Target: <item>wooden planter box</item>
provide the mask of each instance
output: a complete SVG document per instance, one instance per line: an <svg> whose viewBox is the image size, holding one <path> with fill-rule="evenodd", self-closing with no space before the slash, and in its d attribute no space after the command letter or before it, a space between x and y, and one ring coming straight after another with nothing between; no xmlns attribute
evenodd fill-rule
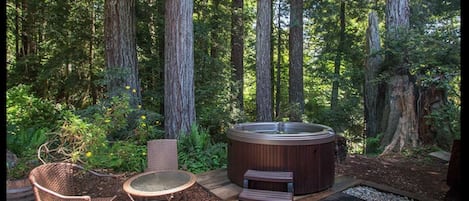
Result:
<svg viewBox="0 0 469 201"><path fill-rule="evenodd" d="M35 199L34 195L30 181L26 178L22 179L10 181L7 181L7 201L34 201Z"/></svg>

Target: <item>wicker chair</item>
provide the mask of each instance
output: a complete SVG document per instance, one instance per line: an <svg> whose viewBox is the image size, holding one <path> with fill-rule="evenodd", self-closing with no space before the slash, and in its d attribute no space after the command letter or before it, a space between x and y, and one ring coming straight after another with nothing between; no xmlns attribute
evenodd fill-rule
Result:
<svg viewBox="0 0 469 201"><path fill-rule="evenodd" d="M115 177L112 175L107 175L88 170L84 170L84 168L76 164L68 163L47 163L34 168L29 175L29 179L33 187L34 194L37 201L85 201L112 201L118 196L93 198L88 195L78 195L82 192L74 184L78 182L85 182L77 179L78 174L89 173L97 178L102 177Z"/></svg>

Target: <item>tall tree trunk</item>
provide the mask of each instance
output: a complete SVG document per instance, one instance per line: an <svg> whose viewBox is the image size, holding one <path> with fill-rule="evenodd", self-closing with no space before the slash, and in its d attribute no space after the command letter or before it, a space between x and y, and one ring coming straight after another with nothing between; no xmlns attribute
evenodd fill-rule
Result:
<svg viewBox="0 0 469 201"><path fill-rule="evenodd" d="M31 83L35 82L37 74L37 70L33 64L33 62L29 62L30 58L34 56L37 52L36 45L33 35L34 37L36 31L35 10L35 6L30 6L28 1L22 0L21 3L21 15L20 13L21 23L20 21L21 27L20 36L21 44L19 48L19 52L17 60L21 67L21 71L23 72L24 83Z"/></svg>
<svg viewBox="0 0 469 201"><path fill-rule="evenodd" d="M290 113L290 121L302 121L302 114L304 113L303 70L303 4L304 6L303 0L291 0L290 22L289 49L290 58L289 77L289 101L291 106L294 106Z"/></svg>
<svg viewBox="0 0 469 201"><path fill-rule="evenodd" d="M106 74L108 82L108 91L111 96L119 95L127 86L130 87L129 94L131 98L130 103L134 108L141 104L141 96L140 83L138 73L136 46L136 12L135 14L136 0L130 0L125 1L115 0L105 0L105 19L104 23L105 45L106 66L108 69L108 73Z"/></svg>
<svg viewBox="0 0 469 201"><path fill-rule="evenodd" d="M272 67L271 63L272 61L271 48L272 10L272 4L270 0L257 0L257 11L256 34L256 99L257 117L257 121L262 122L271 121L273 120L272 101L272 75L271 77Z"/></svg>
<svg viewBox="0 0 469 201"><path fill-rule="evenodd" d="M389 113L384 113L386 120L381 143L385 148L382 154L386 154L395 151L401 151L406 148L417 146L418 140L418 126L415 112L416 110L416 104L414 94L414 83L410 80L409 65L406 59L406 49L402 50L403 44L395 45L397 41L402 41L409 28L409 11L408 0L387 0L386 5L386 34L387 38L386 45L395 54L387 54L385 59L388 63L392 63L393 66L388 69L391 74L391 76L387 85L386 100L389 107Z"/></svg>
<svg viewBox="0 0 469 201"><path fill-rule="evenodd" d="M94 50L93 52L94 46L95 27L94 23L95 23L94 1L92 0L90 1L91 19L90 30L91 34L89 42L89 61L88 59L89 67L89 89L92 101L93 106L97 103L98 96L97 98L97 89L94 83L95 81L95 76L93 71L94 65Z"/></svg>
<svg viewBox="0 0 469 201"><path fill-rule="evenodd" d="M213 0L213 7L214 7L211 13L211 17L214 22L214 23L210 24L212 25L210 32L211 37L210 50L210 56L214 59L212 60L217 60L219 56L220 43L219 38L219 25L221 16L219 14L219 10L220 0Z"/></svg>
<svg viewBox="0 0 469 201"><path fill-rule="evenodd" d="M231 43L231 63L233 67L234 72L233 76L233 80L235 84L235 92L237 97L237 101L240 111L244 110L244 104L243 90L244 82L243 78L244 74L243 60L244 46L244 42L243 38L244 34L243 15L243 0L232 0L232 20Z"/></svg>
<svg viewBox="0 0 469 201"><path fill-rule="evenodd" d="M192 16L193 12L193 0L180 0L176 1L168 0L165 5L165 94L164 98L165 112L164 110L165 118L164 124L165 126L165 137L171 139L176 139L181 134L189 132L191 127L195 122L196 113L195 108L194 83L194 54L193 45L194 41Z"/></svg>
<svg viewBox="0 0 469 201"><path fill-rule="evenodd" d="M365 67L364 100L365 109L366 133L366 138L372 138L377 136L378 131L378 127L380 120L380 116L382 109L384 99L380 98L385 96L379 96L380 85L377 79L378 73L381 72L382 65L383 59L379 52L381 48L379 32L379 24L378 17L377 13L374 11L369 14L368 19L368 26L366 35L367 51L367 58ZM373 148L366 145L366 152L375 151L370 149Z"/></svg>
<svg viewBox="0 0 469 201"><path fill-rule="evenodd" d="M165 58L165 37L157 37L164 34L165 26L165 20L158 20L160 16L165 16L165 1L156 1L157 5L157 12L152 14L154 25L158 27L158 28L154 35L156 44L157 58ZM164 89L164 79L165 75L164 70L165 60L159 59L157 63L157 68L152 68L152 74L156 76L152 76L152 86L158 89L155 91L161 91L162 94L165 94ZM161 105L160 103L159 112L160 114L164 114L164 98L162 101L160 98Z"/></svg>
<svg viewBox="0 0 469 201"><path fill-rule="evenodd" d="M278 28L277 43L277 60L276 81L276 89L275 114L275 118L280 118L280 112L281 92L281 65L282 61L281 40L282 31L281 20L281 7L282 9L281 1L279 0L278 5L278 10L277 14L278 20L277 18L278 25L277 30Z"/></svg>
<svg viewBox="0 0 469 201"><path fill-rule="evenodd" d="M331 108L332 112L337 110L338 100L339 87L340 73L340 68L342 59L342 55L344 47L345 33L345 0L341 0L340 5L340 31L338 45L336 56L334 63L334 76L332 89L331 100Z"/></svg>
<svg viewBox="0 0 469 201"><path fill-rule="evenodd" d="M15 0L15 58L17 62L19 60L20 50L19 41L20 43L20 22L19 17L20 19L19 10L20 12L19 0Z"/></svg>

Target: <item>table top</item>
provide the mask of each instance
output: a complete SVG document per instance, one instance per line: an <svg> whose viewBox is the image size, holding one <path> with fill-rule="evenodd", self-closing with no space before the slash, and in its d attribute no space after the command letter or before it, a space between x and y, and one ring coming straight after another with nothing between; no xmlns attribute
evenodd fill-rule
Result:
<svg viewBox="0 0 469 201"><path fill-rule="evenodd" d="M132 195L144 197L150 197L170 194L184 190L188 188L193 185L196 181L196 176L192 173L187 171L179 170L166 170L162 171L151 171L138 174L125 181L123 185L123 190Z"/></svg>

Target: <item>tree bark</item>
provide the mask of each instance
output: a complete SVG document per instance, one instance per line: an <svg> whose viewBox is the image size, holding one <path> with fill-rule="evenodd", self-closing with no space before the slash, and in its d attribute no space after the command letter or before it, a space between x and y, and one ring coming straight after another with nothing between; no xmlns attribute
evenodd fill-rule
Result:
<svg viewBox="0 0 469 201"><path fill-rule="evenodd" d="M409 11L408 0L387 0L386 5L386 33L387 39L386 44L388 49L395 54L387 54L385 60L393 65L389 67L388 71L391 75L387 84L386 101L389 109L389 113L384 113L386 121L383 131L383 137L381 141L381 146L385 147L382 154L386 154L395 151L399 152L406 148L418 146L418 126L416 116L416 103L414 93L414 84L410 79L409 65L406 58L406 54L405 45L400 44L397 46L393 44L403 39L409 28Z"/></svg>
<svg viewBox="0 0 469 201"><path fill-rule="evenodd" d="M257 11L256 34L256 99L257 117L257 121L264 122L273 120L272 103L272 79L271 72L272 74L271 43L271 36L272 22L271 15L272 5L270 0L257 0Z"/></svg>
<svg viewBox="0 0 469 201"><path fill-rule="evenodd" d="M231 43L231 63L233 67L234 72L233 76L233 80L235 84L235 92L237 97L237 101L240 111L244 111L244 101L243 93L244 77L243 57L244 49L244 42L243 38L244 34L243 11L243 0L232 0L232 20Z"/></svg>
<svg viewBox="0 0 469 201"><path fill-rule="evenodd" d="M195 122L196 113L195 108L194 83L194 62L193 43L194 43L192 14L193 14L193 0L180 0L176 1L168 0L165 5L166 10L165 15L165 94L164 98L165 112L164 110L165 118L164 124L165 126L165 137L169 139L177 139L180 134L186 134L190 131L191 127Z"/></svg>
<svg viewBox="0 0 469 201"><path fill-rule="evenodd" d="M417 116L419 128L419 139L421 143L427 145L431 145L438 144L439 147L444 148L450 148L449 144L445 144L437 141L434 136L441 136L446 134L444 133L438 133L438 128L426 117L429 115L435 110L437 110L447 104L447 99L445 90L436 86L432 85L428 87L420 87L417 100L417 104L418 108L417 112ZM448 129L440 129L443 130L450 130L448 126Z"/></svg>
<svg viewBox="0 0 469 201"><path fill-rule="evenodd" d="M339 88L340 72L340 68L342 59L342 55L344 47L345 33L345 0L341 0L340 7L340 29L338 45L336 56L334 63L334 76L332 89L331 100L331 110L335 111L336 109L337 111L338 100Z"/></svg>
<svg viewBox="0 0 469 201"><path fill-rule="evenodd" d="M414 83L410 82L407 75L396 75L391 78L389 85L391 90L390 92L390 112L388 120L388 126L384 133L382 143L387 144L382 154L385 154L396 151L401 151L406 148L417 146L418 140L417 124L415 112Z"/></svg>
<svg viewBox="0 0 469 201"><path fill-rule="evenodd" d="M219 26L221 15L220 17L219 10L220 0L212 0L213 2L213 7L214 7L211 13L213 15L209 16L212 18L213 22L211 26L210 34L212 42L210 44L210 56L214 59L212 60L217 60L219 56L220 48L220 43L221 45L219 34Z"/></svg>
<svg viewBox="0 0 469 201"><path fill-rule="evenodd" d="M22 82L30 84L36 81L37 74L37 69L35 69L35 65L28 61L30 57L32 57L37 54L37 46L36 42L34 38L37 30L36 25L35 15L36 11L34 6L30 6L30 2L25 0L21 0L20 6L20 10L16 10L22 12L19 14L20 18L20 38L21 44L19 45L17 57L17 62L21 68L22 73L25 75L21 77L25 80ZM39 90L34 89L38 92Z"/></svg>
<svg viewBox="0 0 469 201"><path fill-rule="evenodd" d="M281 92L281 74L282 54L282 47L281 43L282 39L282 32L281 13L282 9L281 11L282 6L280 0L278 4L277 20L278 24L277 27L278 32L277 39L277 63L276 78L275 90L276 89L275 95L276 93L275 102L275 117L276 119L280 118L280 112Z"/></svg>
<svg viewBox="0 0 469 201"><path fill-rule="evenodd" d="M108 82L108 91L111 96L119 95L126 87L130 87L128 93L130 96L130 103L132 107L136 107L141 104L141 96L140 83L138 73L136 46L136 12L135 14L136 0L130 0L124 1L116 0L105 0L105 19L104 23L105 45L106 66L108 70L107 74L106 74Z"/></svg>
<svg viewBox="0 0 469 201"><path fill-rule="evenodd" d="M98 97L97 92L97 88L94 83L96 78L93 71L94 67L94 43L95 29L96 29L94 24L95 22L95 18L94 5L92 0L90 6L91 14L91 21L90 28L91 36L89 42L89 61L88 59L89 65L89 88L90 94L92 101L93 106L97 103Z"/></svg>
<svg viewBox="0 0 469 201"><path fill-rule="evenodd" d="M289 101L291 106L293 106L290 112L290 121L302 121L302 115L304 112L303 72L303 4L303 0L291 0L290 22L289 49L290 57L289 80Z"/></svg>
<svg viewBox="0 0 469 201"><path fill-rule="evenodd" d="M379 24L378 17L377 13L373 11L369 14L368 19L368 25L366 38L367 48L367 58L365 68L364 100L365 110L366 132L366 137L371 138L376 137L378 133L378 127L380 120L380 116L378 111L382 111L383 103L384 99L380 98L385 96L379 96L379 92L383 89L380 89L381 84L377 79L378 73L381 72L383 59L379 52L381 48L379 32ZM366 151L369 152L371 147L366 146Z"/></svg>

